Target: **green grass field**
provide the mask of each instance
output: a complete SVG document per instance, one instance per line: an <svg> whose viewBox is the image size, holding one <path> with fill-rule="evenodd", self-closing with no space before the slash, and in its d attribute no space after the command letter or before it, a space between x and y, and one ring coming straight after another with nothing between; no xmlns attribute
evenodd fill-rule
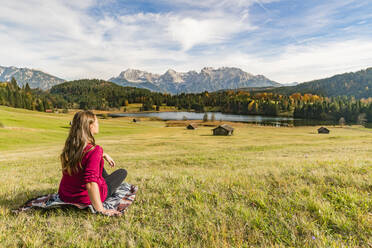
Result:
<svg viewBox="0 0 372 248"><path fill-rule="evenodd" d="M0 122L4 125L0 132L0 247L214 247L372 247L372 130L359 127L330 127L331 133L327 135L316 135L316 127L281 128L236 124L233 137L212 136L211 127L201 127L196 130L187 130L183 127L166 127L163 121L143 121L133 124L130 118L100 119L100 133L96 137L96 142L117 162L117 168L125 168L129 173L126 181L140 187L135 202L120 219L93 215L88 212L71 209L38 210L15 215L10 212L31 197L57 192L61 174L60 164L58 158L64 144L72 114L42 113L0 106Z"/></svg>

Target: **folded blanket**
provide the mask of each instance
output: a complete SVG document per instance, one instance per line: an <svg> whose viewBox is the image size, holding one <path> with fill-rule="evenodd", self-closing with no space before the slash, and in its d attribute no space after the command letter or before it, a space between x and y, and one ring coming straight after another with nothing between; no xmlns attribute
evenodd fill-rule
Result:
<svg viewBox="0 0 372 248"><path fill-rule="evenodd" d="M131 205L135 198L138 188L136 186L123 182L117 189L114 193L103 202L103 207L107 209L117 210L122 213ZM17 209L13 210L14 213L17 213L27 211L33 208L41 208L46 209L64 206L69 205L77 207L78 209L82 209L89 208L92 213L96 213L92 205L86 205L74 203L68 203L64 202L60 199L58 194L49 194L47 195L39 196L35 198L29 200Z"/></svg>

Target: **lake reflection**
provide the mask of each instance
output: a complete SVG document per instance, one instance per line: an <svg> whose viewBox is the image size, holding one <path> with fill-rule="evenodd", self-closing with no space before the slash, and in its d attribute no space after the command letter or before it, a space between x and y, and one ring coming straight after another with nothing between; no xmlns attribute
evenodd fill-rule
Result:
<svg viewBox="0 0 372 248"><path fill-rule="evenodd" d="M301 119L295 119L291 117L285 117L254 115L244 115L224 114L220 112L206 112L208 116L208 120L210 120L213 113L216 121L232 121L241 122L252 123L260 125L281 126L307 126L330 125L338 125L338 123L334 121L305 120ZM132 117L155 117L159 118L163 120L203 120L204 113L189 112L148 112L144 113L121 113L109 114L109 116L114 117L123 117L127 116Z"/></svg>
<svg viewBox="0 0 372 248"><path fill-rule="evenodd" d="M292 125L296 126L311 125L333 125L338 124L333 122L323 122L311 120L312 121L295 119L290 117L277 117L254 115L245 115L225 114L220 112L206 112L208 116L208 120L210 120L213 113L216 121L223 121L242 122L259 124L264 125L285 126ZM155 117L159 118L163 120L185 120L183 119L192 120L202 120L205 113L187 112L147 112L145 113L129 113L109 114L109 116L114 117Z"/></svg>

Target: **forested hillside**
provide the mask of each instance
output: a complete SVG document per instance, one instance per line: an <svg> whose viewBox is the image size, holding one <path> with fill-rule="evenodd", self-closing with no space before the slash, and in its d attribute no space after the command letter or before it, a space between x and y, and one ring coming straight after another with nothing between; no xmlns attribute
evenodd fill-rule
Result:
<svg viewBox="0 0 372 248"><path fill-rule="evenodd" d="M121 106L124 106L130 103L144 103L148 102L146 99L162 96L164 94L151 92L150 90L132 87L123 87L111 82L95 79L83 79L63 83L52 87L50 91L51 95L59 96L66 100L71 109L74 105L76 108L87 109L100 109L117 108Z"/></svg>
<svg viewBox="0 0 372 248"><path fill-rule="evenodd" d="M276 88L269 91L276 93L290 95L294 93L311 94L315 94L329 97L344 96L353 96L358 99L372 97L372 67L367 69L356 72L347 73L336 75L332 77L308 82L294 86Z"/></svg>

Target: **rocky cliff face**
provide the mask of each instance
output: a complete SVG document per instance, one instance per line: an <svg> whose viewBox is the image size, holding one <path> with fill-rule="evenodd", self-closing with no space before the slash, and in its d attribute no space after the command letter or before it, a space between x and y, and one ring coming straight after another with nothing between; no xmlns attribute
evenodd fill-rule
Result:
<svg viewBox="0 0 372 248"><path fill-rule="evenodd" d="M49 89L53 86L64 82L65 80L59 78L40 71L26 68L8 67L4 67L0 66L0 81L4 81L9 82L13 76L15 78L19 86L21 87L27 83L28 83L31 88L39 88L45 90Z"/></svg>
<svg viewBox="0 0 372 248"><path fill-rule="evenodd" d="M215 91L223 89L234 89L246 87L278 87L282 85L261 75L253 75L238 68L224 67L216 69L209 67L204 67L199 73L195 71L190 71L186 73L180 73L170 69L162 75L149 73L148 72L132 69L121 72L119 76L110 78L109 81L116 83L123 86L131 86L145 88L155 91L166 92L174 94L183 92L190 93L194 93L206 91Z"/></svg>

